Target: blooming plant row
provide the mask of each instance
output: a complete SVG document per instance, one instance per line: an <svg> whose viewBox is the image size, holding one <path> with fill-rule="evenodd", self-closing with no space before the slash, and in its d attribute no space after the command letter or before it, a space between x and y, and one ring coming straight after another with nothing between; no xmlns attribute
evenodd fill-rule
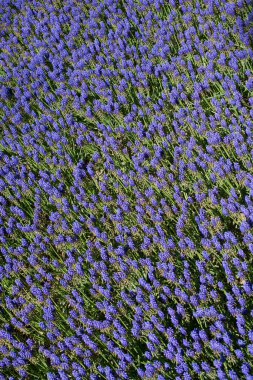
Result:
<svg viewBox="0 0 253 380"><path fill-rule="evenodd" d="M148 379L156 380L223 379L240 380L253 378L253 50L252 3L247 0L0 0L0 380L52 380L85 379L89 380Z"/></svg>

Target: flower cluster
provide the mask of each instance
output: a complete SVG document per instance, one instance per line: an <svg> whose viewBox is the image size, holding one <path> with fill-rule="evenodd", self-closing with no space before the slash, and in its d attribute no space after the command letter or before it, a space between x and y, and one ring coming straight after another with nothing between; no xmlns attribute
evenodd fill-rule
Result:
<svg viewBox="0 0 253 380"><path fill-rule="evenodd" d="M252 3L247 0L121 0L1 0L0 8L0 211L0 380L33 379L64 380L72 379L109 380L127 379L178 380L203 379L253 379L253 276L253 86Z"/></svg>

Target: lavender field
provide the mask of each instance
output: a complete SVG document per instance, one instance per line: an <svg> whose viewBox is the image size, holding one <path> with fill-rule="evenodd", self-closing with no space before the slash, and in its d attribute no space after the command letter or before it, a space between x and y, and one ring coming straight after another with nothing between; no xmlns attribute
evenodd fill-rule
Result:
<svg viewBox="0 0 253 380"><path fill-rule="evenodd" d="M253 1L244 0L0 0L0 380L121 380L198 380L253 380Z"/></svg>

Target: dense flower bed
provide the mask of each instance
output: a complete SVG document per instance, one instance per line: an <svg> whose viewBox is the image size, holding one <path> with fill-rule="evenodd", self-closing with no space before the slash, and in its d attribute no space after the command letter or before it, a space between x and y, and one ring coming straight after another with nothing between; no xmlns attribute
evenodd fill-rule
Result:
<svg viewBox="0 0 253 380"><path fill-rule="evenodd" d="M0 0L0 306L0 380L33 379L65 380L70 379L110 380L127 379L181 380L196 379L253 379L253 75L252 4L245 0L43 0Z"/></svg>

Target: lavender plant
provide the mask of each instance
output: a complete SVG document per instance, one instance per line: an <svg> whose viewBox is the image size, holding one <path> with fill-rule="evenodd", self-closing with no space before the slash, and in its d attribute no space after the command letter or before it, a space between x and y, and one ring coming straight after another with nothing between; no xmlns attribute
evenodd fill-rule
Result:
<svg viewBox="0 0 253 380"><path fill-rule="evenodd" d="M63 380L74 379L107 380L130 379L176 380L203 379L253 380L253 277L253 148L253 79L252 2L248 0L98 0L0 0L0 9L0 358L0 380L33 379Z"/></svg>

